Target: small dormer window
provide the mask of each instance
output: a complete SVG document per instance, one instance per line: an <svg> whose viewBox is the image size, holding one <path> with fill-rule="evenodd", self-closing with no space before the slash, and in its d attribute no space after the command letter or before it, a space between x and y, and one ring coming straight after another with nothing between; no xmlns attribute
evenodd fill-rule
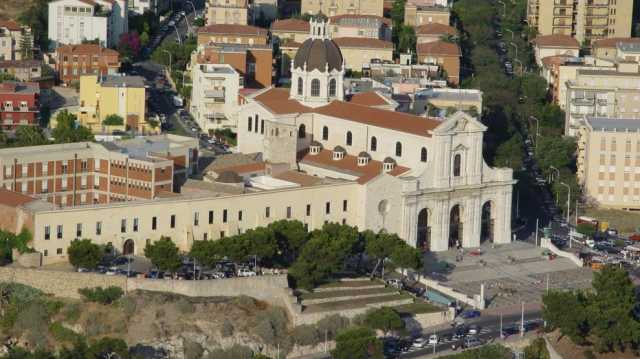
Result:
<svg viewBox="0 0 640 359"><path fill-rule="evenodd" d="M370 155L367 153L363 151L358 155L357 162L358 166L365 166L369 163L370 159Z"/></svg>
<svg viewBox="0 0 640 359"><path fill-rule="evenodd" d="M318 142L317 141L313 141L310 145L309 151L311 155L315 155L319 154L322 149L322 145Z"/></svg>
<svg viewBox="0 0 640 359"><path fill-rule="evenodd" d="M396 165L396 161L389 157L387 157L383 162L383 168L384 172L388 172L394 169Z"/></svg>

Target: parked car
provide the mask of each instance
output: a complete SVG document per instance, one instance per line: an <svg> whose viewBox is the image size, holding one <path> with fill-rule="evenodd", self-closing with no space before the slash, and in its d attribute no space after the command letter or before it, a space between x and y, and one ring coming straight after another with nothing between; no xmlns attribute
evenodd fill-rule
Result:
<svg viewBox="0 0 640 359"><path fill-rule="evenodd" d="M413 341L412 346L414 348L423 348L427 345L427 341L426 339L422 337L418 337Z"/></svg>
<svg viewBox="0 0 640 359"><path fill-rule="evenodd" d="M256 276L256 272L251 270L247 268L240 268L237 273L238 277L249 277Z"/></svg>
<svg viewBox="0 0 640 359"><path fill-rule="evenodd" d="M464 310L460 315L461 318L468 319L478 317L480 317L481 313L477 310Z"/></svg>
<svg viewBox="0 0 640 359"><path fill-rule="evenodd" d="M385 281L386 285L399 289L403 289L404 287L404 283L399 279L388 279Z"/></svg>
<svg viewBox="0 0 640 359"><path fill-rule="evenodd" d="M477 335L479 333L479 329L477 325L471 325L470 327L469 325L468 334L471 335Z"/></svg>
<svg viewBox="0 0 640 359"><path fill-rule="evenodd" d="M428 340L428 344L431 345L437 345L439 341L438 338L439 337L435 334L431 334Z"/></svg>
<svg viewBox="0 0 640 359"><path fill-rule="evenodd" d="M471 348L475 347L480 346L483 344L481 340L475 337L467 337L463 342L463 347L467 348Z"/></svg>

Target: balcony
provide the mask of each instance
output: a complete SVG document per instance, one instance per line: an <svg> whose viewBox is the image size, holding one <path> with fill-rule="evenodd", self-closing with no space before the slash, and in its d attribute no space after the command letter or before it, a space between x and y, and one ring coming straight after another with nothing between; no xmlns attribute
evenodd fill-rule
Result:
<svg viewBox="0 0 640 359"><path fill-rule="evenodd" d="M224 103L225 101L225 90L223 89L221 90L205 90L204 93L204 98L209 99L213 99L215 103Z"/></svg>
<svg viewBox="0 0 640 359"><path fill-rule="evenodd" d="M572 98L571 101L571 103L576 105L579 106L593 106L595 103L595 99L591 98Z"/></svg>

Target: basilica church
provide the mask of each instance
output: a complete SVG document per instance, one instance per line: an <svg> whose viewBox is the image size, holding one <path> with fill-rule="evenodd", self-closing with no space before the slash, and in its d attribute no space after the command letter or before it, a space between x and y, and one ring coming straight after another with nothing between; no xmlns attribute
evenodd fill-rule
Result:
<svg viewBox="0 0 640 359"><path fill-rule="evenodd" d="M463 112L458 112L446 118L426 118L385 109L385 97L374 92L349 94L344 87L345 63L339 47L331 39L325 22L311 20L310 36L300 47L291 65L291 88L267 88L250 96L240 110L238 118L238 151L244 153L261 153L265 162L284 164L292 170L316 177L356 182L358 186L352 189L358 199L354 224L360 228L395 233L412 245L431 251L443 251L456 246L477 247L483 242L509 243L511 234L512 190L514 182L511 168L490 168L483 159L483 137L486 127L477 119Z"/></svg>

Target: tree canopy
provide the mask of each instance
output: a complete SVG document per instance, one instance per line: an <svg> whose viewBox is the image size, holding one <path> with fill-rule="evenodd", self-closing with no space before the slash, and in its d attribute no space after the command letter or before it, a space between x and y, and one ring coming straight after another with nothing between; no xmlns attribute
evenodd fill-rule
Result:
<svg viewBox="0 0 640 359"><path fill-rule="evenodd" d="M91 141L95 139L91 131L86 127L77 124L77 116L65 110L63 110L56 115L56 126L52 131L52 135L54 138L56 143L66 143L86 141Z"/></svg>
<svg viewBox="0 0 640 359"><path fill-rule="evenodd" d="M173 272L177 271L181 266L182 264L178 249L174 242L168 237L162 236L160 239L152 243L149 243L145 246L144 251L145 256L150 259L153 265L162 271Z"/></svg>
<svg viewBox="0 0 640 359"><path fill-rule="evenodd" d="M384 358L383 351L382 342L376 337L374 331L365 327L350 327L338 333L336 340L336 348L331 352L334 359L380 359Z"/></svg>
<svg viewBox="0 0 640 359"><path fill-rule="evenodd" d="M88 239L84 239L80 240L72 241L69 247L66 249L69 257L69 261L74 267L92 269L96 268L100 262L103 256L102 248L98 245L93 243Z"/></svg>

